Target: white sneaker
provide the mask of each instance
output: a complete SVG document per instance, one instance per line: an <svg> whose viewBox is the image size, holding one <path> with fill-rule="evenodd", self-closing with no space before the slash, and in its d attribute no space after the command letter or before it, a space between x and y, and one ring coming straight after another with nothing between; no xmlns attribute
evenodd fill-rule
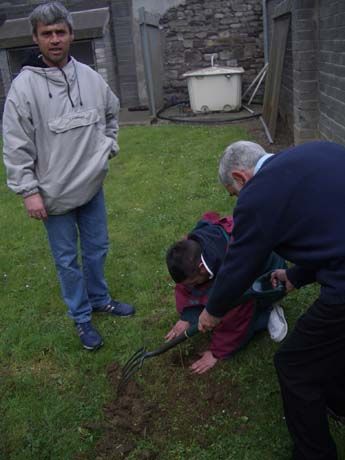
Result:
<svg viewBox="0 0 345 460"><path fill-rule="evenodd" d="M267 328L271 338L275 342L280 342L286 337L288 330L288 326L286 320L284 316L284 312L283 308L279 305L274 305L269 317Z"/></svg>

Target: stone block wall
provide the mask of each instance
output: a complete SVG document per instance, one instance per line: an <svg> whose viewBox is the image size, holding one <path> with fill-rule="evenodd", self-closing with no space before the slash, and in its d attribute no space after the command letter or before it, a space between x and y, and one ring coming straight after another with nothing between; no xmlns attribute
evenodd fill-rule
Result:
<svg viewBox="0 0 345 460"><path fill-rule="evenodd" d="M279 108L280 115L285 125L287 125L292 132L294 122L293 119L293 62L292 39L291 27L288 36L287 43L284 61L284 71L282 77L280 97L280 110Z"/></svg>
<svg viewBox="0 0 345 460"><path fill-rule="evenodd" d="M113 69L115 68L114 63L112 42L109 27L107 27L104 36L101 38L94 39L93 43L94 45L94 51L95 57L96 69L102 76L107 82L112 89L116 92L117 88L117 83Z"/></svg>
<svg viewBox="0 0 345 460"><path fill-rule="evenodd" d="M284 60L279 107L279 111L293 132L295 144L297 144L320 138L319 127L319 116L320 112L319 103L319 30L318 21L319 17L318 2L314 0L267 0L270 28L271 30L274 19L280 16L289 14L291 18L291 23ZM275 45L270 43L271 47Z"/></svg>
<svg viewBox="0 0 345 460"><path fill-rule="evenodd" d="M211 56L215 54L215 63L224 66L242 66L245 71L243 78L243 89L252 82L264 64L262 6L261 0L215 0L211 2L206 0L187 0L182 4L168 10L161 20L163 30L165 46L164 55L165 79L164 91L165 99L170 102L187 98L188 93L186 80L182 79L182 74L188 71L211 66Z"/></svg>
<svg viewBox="0 0 345 460"><path fill-rule="evenodd" d="M318 126L319 118L319 74L318 51L318 20L319 18L317 4L314 0L296 0L293 3L292 19L293 53L294 69L293 73L294 83L294 96L293 100L294 108L294 136L296 144L320 138Z"/></svg>
<svg viewBox="0 0 345 460"><path fill-rule="evenodd" d="M320 118L319 125L320 135L324 138L340 143L345 144L345 39L345 2L332 0L320 0L319 42L320 56L319 55L320 107Z"/></svg>
<svg viewBox="0 0 345 460"><path fill-rule="evenodd" d="M293 72L292 86L293 118L293 125L294 139L296 144L318 139L325 139L345 144L345 52L344 48L345 38L345 2L336 0L267 0L268 4L272 6L269 13L270 18L285 6L285 10L291 14L292 62ZM282 110L287 102L287 97L283 97L284 92L282 83L282 95L280 101L280 110ZM284 62L284 75L291 72L289 62Z"/></svg>

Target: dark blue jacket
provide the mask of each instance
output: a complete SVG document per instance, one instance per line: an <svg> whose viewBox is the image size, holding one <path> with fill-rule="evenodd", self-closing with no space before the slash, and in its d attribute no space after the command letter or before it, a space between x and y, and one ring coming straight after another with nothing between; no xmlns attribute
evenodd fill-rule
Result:
<svg viewBox="0 0 345 460"><path fill-rule="evenodd" d="M274 251L297 266L288 270L288 278L297 287L316 281L321 285L320 300L327 304L338 304L345 303L345 147L329 142L312 142L286 150L268 159L256 175L245 185L240 193L234 213L233 241L215 280L206 311L215 316L221 317L229 310L229 301L233 302L237 298L248 288L258 275L269 254Z"/></svg>

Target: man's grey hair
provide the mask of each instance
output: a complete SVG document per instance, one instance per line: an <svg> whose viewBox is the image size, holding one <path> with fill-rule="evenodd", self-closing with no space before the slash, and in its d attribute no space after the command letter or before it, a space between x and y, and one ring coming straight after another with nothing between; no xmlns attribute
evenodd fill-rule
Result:
<svg viewBox="0 0 345 460"><path fill-rule="evenodd" d="M38 5L32 12L29 17L31 24L33 34L37 36L37 29L38 23L42 23L45 25L52 25L60 23L66 23L68 26L71 33L73 32L73 21L71 13L67 10L63 4L57 1L51 1Z"/></svg>
<svg viewBox="0 0 345 460"><path fill-rule="evenodd" d="M234 181L231 173L235 170L250 170L254 169L256 164L260 158L266 154L265 150L258 144L247 141L239 141L229 145L224 152L219 163L219 180L224 186L233 185Z"/></svg>

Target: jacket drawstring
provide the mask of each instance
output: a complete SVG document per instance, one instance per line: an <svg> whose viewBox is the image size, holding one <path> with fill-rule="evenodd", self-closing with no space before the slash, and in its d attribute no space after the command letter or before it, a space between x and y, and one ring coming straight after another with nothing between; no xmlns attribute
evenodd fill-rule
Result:
<svg viewBox="0 0 345 460"><path fill-rule="evenodd" d="M44 73L47 87L49 98L52 98L52 95L50 91L49 83L47 74L44 68L43 69Z"/></svg>
<svg viewBox="0 0 345 460"><path fill-rule="evenodd" d="M72 60L73 65L75 70L76 78L78 90L80 103L80 106L83 106L83 104L81 96L80 86L78 77L78 73L76 67L75 62Z"/></svg>
<svg viewBox="0 0 345 460"><path fill-rule="evenodd" d="M72 106L73 109L75 107L70 94L70 86L65 73L60 67L59 69L63 75L67 86L67 91L68 97Z"/></svg>
<svg viewBox="0 0 345 460"><path fill-rule="evenodd" d="M73 109L75 106L71 97L70 86L69 82L65 73L62 69L58 67L62 74L65 80L67 87L67 91L68 97L72 106ZM78 92L79 96L80 106L83 106L83 102L81 97L81 93L79 81L76 66L74 61L72 61L74 66L77 84ZM43 69L44 73L48 92L49 96L49 99L53 97L50 91L49 82L49 80L46 72L44 68Z"/></svg>

